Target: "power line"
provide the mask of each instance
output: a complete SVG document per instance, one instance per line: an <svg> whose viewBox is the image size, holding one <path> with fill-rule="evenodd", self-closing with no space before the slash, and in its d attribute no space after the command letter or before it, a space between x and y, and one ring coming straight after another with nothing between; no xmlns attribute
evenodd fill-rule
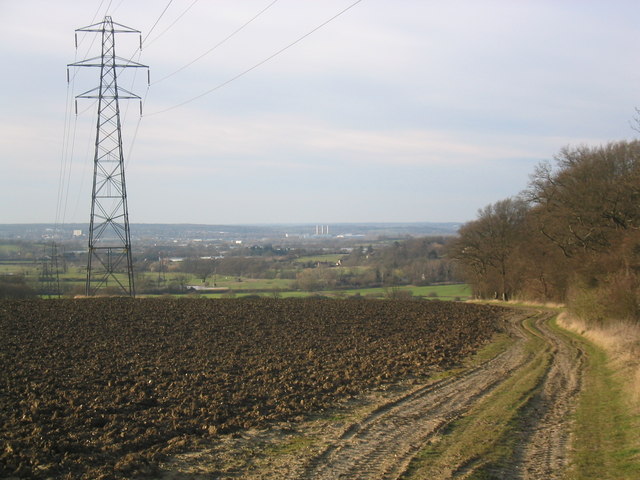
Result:
<svg viewBox="0 0 640 480"><path fill-rule="evenodd" d="M172 23L156 37L152 40L147 43L146 42L144 43L145 47L147 47L153 43L158 39L161 37L170 29L189 11L199 0L194 0Z"/></svg>
<svg viewBox="0 0 640 480"><path fill-rule="evenodd" d="M62 225L66 224L66 216L67 212L70 189L72 170L75 148L75 142L77 127L77 117L76 115L74 122L71 145L71 150L69 154L69 162L67 178L66 185L66 192L64 196L64 200L62 212Z"/></svg>
<svg viewBox="0 0 640 480"><path fill-rule="evenodd" d="M100 11L105 0L101 0L99 5L97 9L92 18L91 23L92 24L94 23ZM86 37L86 34L85 35Z"/></svg>
<svg viewBox="0 0 640 480"><path fill-rule="evenodd" d="M242 30L266 11L279 0L273 0L273 1L249 20L242 25L221 41L211 48L190 62L181 67L175 71L169 74L154 82L153 81L153 85L161 82L182 71L192 65L206 56L222 45Z"/></svg>
<svg viewBox="0 0 640 480"><path fill-rule="evenodd" d="M249 73L259 67L266 63L311 35L363 1L364 0L357 0L344 9L310 31L268 57L256 64L233 77L200 94L193 97L178 104L172 106L165 109L150 113L148 116L158 115L175 109L190 103L214 92Z"/></svg>
<svg viewBox="0 0 640 480"><path fill-rule="evenodd" d="M109 2L105 10L103 17L108 14L109 14L110 9L113 2L113 0L109 0ZM104 2L101 2L101 6L102 4ZM95 15L94 17L94 22L95 20Z"/></svg>
<svg viewBox="0 0 640 480"><path fill-rule="evenodd" d="M127 159L125 163L125 169L127 169L131 166L133 148L134 148L137 138L138 133L142 118L142 114L138 118L131 143L129 147L128 154L126 158ZM146 91L142 100L141 110L143 111L149 91L149 85Z"/></svg>
<svg viewBox="0 0 640 480"><path fill-rule="evenodd" d="M139 31L114 22L110 16L106 16L101 23L75 30L102 34L102 52L99 64L96 57L69 64L78 67L100 67L100 83L98 87L76 96L76 98L98 99L98 120L96 128L92 198L89 231L89 247L87 268L86 295L91 297L107 286L111 279L125 295L135 296L131 242L123 156L121 115L119 99L139 99L141 98L117 85L118 68L149 68L136 62L121 64L121 59L116 56L115 33L140 33ZM126 264L127 280L123 280L115 274Z"/></svg>
<svg viewBox="0 0 640 480"><path fill-rule="evenodd" d="M124 2L126 0L120 0L120 1L116 7L110 12L106 12L105 14L107 13L111 13L112 16L118 11Z"/></svg>
<svg viewBox="0 0 640 480"><path fill-rule="evenodd" d="M92 18L91 23L94 24L97 17L103 5L105 0L101 0L99 5ZM87 36L87 32L83 32L82 36L79 43L76 36L76 59L77 57L77 51L84 41ZM92 36L91 42L84 56L86 58L91 50L96 40L97 36ZM112 0L110 0L106 10L108 11L111 5ZM74 81L77 74L77 69L73 74Z"/></svg>
<svg viewBox="0 0 640 480"><path fill-rule="evenodd" d="M82 170L80 178L79 187L77 193L76 200L73 211L71 215L72 218L76 218L76 215L79 209L81 199L83 194L85 194L84 190L85 180L87 175L87 171L90 169L92 161L93 160L90 156L90 151L94 141L89 135L87 138L86 146L84 154L82 158L86 159L82 166ZM88 124L94 124L98 117L97 112L92 116L92 120ZM98 102L92 102L91 106L93 106Z"/></svg>
<svg viewBox="0 0 640 480"><path fill-rule="evenodd" d="M149 36L153 31L170 6L172 4L173 0L169 0L169 1L165 8L149 31L143 39L141 43L142 44L144 43Z"/></svg>
<svg viewBox="0 0 640 480"><path fill-rule="evenodd" d="M67 167L69 132L70 114L71 107L70 106L70 94L71 88L70 84L67 84L67 93L65 103L65 114L62 141L62 149L60 161L60 166L58 182L58 188L56 205L55 220L56 229L59 222L62 205L62 199L64 196L64 180Z"/></svg>
<svg viewBox="0 0 640 480"><path fill-rule="evenodd" d="M68 78L67 95L64 127L60 170L59 179L58 196L56 204L56 228L59 223L64 224L67 214L71 180L71 174L74 157L75 146L76 140L75 139L78 116L83 114L94 107L97 102L97 100L90 103L85 109L78 111L76 106L75 122L71 131L71 119L70 119L72 104L69 100L69 95L75 88L75 80L79 69L75 69L71 78ZM100 0L99 4L92 18L91 22L92 26L102 10L106 0ZM79 42L76 40L76 59L77 57L77 50L84 42L88 32L83 32ZM87 58L98 36L93 35L92 40L84 57ZM169 3L155 22L154 27L156 26L169 7L173 0L170 0ZM105 14L109 12L114 0L109 0L105 10ZM81 193L84 176L83 175L78 196L78 200ZM139 52L139 48L126 63L131 63L135 54ZM118 10L124 1L122 0L113 10Z"/></svg>

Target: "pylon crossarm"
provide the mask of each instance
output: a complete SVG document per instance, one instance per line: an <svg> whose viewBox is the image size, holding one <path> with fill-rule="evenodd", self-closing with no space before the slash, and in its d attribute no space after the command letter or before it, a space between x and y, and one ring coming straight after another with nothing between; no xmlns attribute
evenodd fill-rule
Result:
<svg viewBox="0 0 640 480"><path fill-rule="evenodd" d="M102 56L91 58L70 64L67 67L101 67L100 86L83 93L75 98L85 98L98 99L98 116L96 124L96 133L94 159L94 171L91 212L89 232L89 248L86 289L87 295L94 295L112 278L127 295L135 296L128 211L125 182L119 100L127 99L141 100L141 97L123 88L119 88L117 82L118 69L149 67L129 59L115 56L115 33L141 33L139 31L112 21L111 17L106 16L102 22L76 30L76 47L78 32L90 32L101 33ZM115 274L115 269L119 269L125 262L128 281L128 289Z"/></svg>
<svg viewBox="0 0 640 480"><path fill-rule="evenodd" d="M88 95L94 92L99 92L99 87L96 87L96 88L89 90L88 91L76 96L76 98L80 98L93 99L99 98L99 96L95 95Z"/></svg>
<svg viewBox="0 0 640 480"><path fill-rule="evenodd" d="M69 67L107 67L111 69L114 68L149 68L149 66L140 63L135 61L117 56L111 58L119 61L124 63L111 62L107 65L103 65L101 56L91 58L69 64L66 65Z"/></svg>
<svg viewBox="0 0 640 480"><path fill-rule="evenodd" d="M75 30L75 32L102 32L104 29L104 22L105 21L101 22L84 27ZM99 29L96 27L100 26L101 28Z"/></svg>
<svg viewBox="0 0 640 480"><path fill-rule="evenodd" d="M114 22L112 22L112 25L115 25L122 28L124 30L114 30L115 33L136 33L141 34L141 32L140 31L124 25Z"/></svg>
<svg viewBox="0 0 640 480"><path fill-rule="evenodd" d="M75 30L75 32L103 32L107 29L106 24L111 25L111 28L109 29L115 33L141 33L140 31L124 25L114 22L110 16L106 16L104 20L100 22L84 27ZM117 30L113 29L113 25L120 27L123 30Z"/></svg>
<svg viewBox="0 0 640 480"><path fill-rule="evenodd" d="M139 100L142 98L134 94L130 94L130 96L128 91L126 95L115 94L111 95L104 95L100 96L99 94L93 95L88 95L93 92L99 91L99 88L95 88L75 97L76 98L94 99L101 98L110 100L121 99L135 99ZM118 90L124 90L123 88Z"/></svg>
<svg viewBox="0 0 640 480"><path fill-rule="evenodd" d="M102 65L102 57L100 56L99 56L87 59L78 62L67 64L67 67L73 67L71 66L78 67L101 67ZM90 63L92 62L96 62L96 61L100 63Z"/></svg>
<svg viewBox="0 0 640 480"><path fill-rule="evenodd" d="M118 61L125 62L121 64L115 63L111 65L119 68L121 67L126 68L132 67L130 68L149 68L149 66L133 61L133 60L117 56L114 57L114 59Z"/></svg>
<svg viewBox="0 0 640 480"><path fill-rule="evenodd" d="M141 97L132 93L121 87L118 87L118 97L124 99L141 99ZM125 96L121 95L120 92L123 92L128 95Z"/></svg>

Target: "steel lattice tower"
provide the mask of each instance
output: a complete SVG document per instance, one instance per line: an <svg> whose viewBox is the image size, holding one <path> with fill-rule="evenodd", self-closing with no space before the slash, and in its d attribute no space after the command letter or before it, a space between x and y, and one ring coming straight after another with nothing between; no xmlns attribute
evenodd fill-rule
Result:
<svg viewBox="0 0 640 480"><path fill-rule="evenodd" d="M42 269L40 278L41 282L41 295L47 295L49 299L55 297L60 298L60 285L58 261L57 245L52 241L50 248L50 255L48 255L45 248L43 253L41 269Z"/></svg>
<svg viewBox="0 0 640 480"><path fill-rule="evenodd" d="M95 296L101 289L109 286L109 281L122 293L131 296L135 295L126 187L119 99L140 99L140 97L118 86L118 69L149 67L115 55L115 33L137 33L141 35L140 31L113 22L110 16L106 16L102 22L76 30L76 49L77 47L77 32L91 32L100 33L102 38L102 51L101 56L70 64L67 67L100 67L100 83L98 87L76 96L75 98L98 99L98 114L96 130L93 183L89 233L86 296ZM143 41L140 37L140 48Z"/></svg>

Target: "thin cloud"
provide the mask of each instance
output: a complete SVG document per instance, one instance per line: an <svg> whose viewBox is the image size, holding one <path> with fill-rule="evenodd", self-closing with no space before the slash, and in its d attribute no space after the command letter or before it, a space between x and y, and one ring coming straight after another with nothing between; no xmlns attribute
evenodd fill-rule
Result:
<svg viewBox="0 0 640 480"><path fill-rule="evenodd" d="M308 2L280 0L239 34L185 70L146 91L146 78L121 77L125 88L146 97L145 114L138 126L137 104L130 101L123 131L131 214L136 221L174 221L185 217L184 203L220 195L239 196L234 209L223 217L234 221L295 221L305 217L360 221L383 218L464 220L475 216L476 209L520 190L537 161L549 159L565 145L596 144L635 136L631 128L640 77L636 66L638 2L623 1L610 4L577 0L521 2L503 0L440 2L367 0L299 44L209 96L165 114L146 115L173 106L231 78L277 51L351 3L347 0ZM83 57L91 42L87 35L76 55L73 30L91 23L97 4L60 0L53 10L47 1L0 2L0 53L12 72L0 77L0 165L3 169L3 198L22 198L35 185L56 187L65 137L66 64ZM140 62L150 65L152 82L182 66L216 44L266 5L262 0L198 2L184 17L142 52ZM81 213L89 179L95 128L94 111L79 115L72 162L71 187ZM113 20L148 33L166 4L114 2ZM37 203L24 200L0 220L47 221ZM97 73L86 68L68 92L71 97L96 86ZM127 57L135 52L136 35L118 37L118 54ZM222 213L195 209L189 221L216 222ZM160 20L154 33L170 25L181 8L170 8Z"/></svg>

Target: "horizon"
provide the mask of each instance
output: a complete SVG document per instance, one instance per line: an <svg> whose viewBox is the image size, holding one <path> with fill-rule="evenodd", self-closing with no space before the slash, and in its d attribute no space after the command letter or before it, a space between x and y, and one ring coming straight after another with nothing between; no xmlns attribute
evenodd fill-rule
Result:
<svg viewBox="0 0 640 480"><path fill-rule="evenodd" d="M279 222L257 223L196 223L189 222L185 223L144 222L130 222L130 225L165 225L188 226L283 226L290 225L294 226L355 225L445 225L462 224L467 222L447 221L440 222L422 221L405 222L391 221L353 222ZM75 225L88 225L89 221L84 222L80 221L78 222L69 222L62 224L58 224L51 222L41 222L23 223L19 222L9 223L0 223L0 225L52 225L61 227Z"/></svg>
<svg viewBox="0 0 640 480"><path fill-rule="evenodd" d="M565 146L594 146L635 137L638 72L635 58L640 3L622 0L612 5L598 2L510 2L503 0L441 4L411 0L397 4L340 0L305 4L287 0L179 4L109 2L108 7L88 2L31 0L29 2L0 2L0 56L16 73L0 77L0 127L5 133L0 141L0 204L0 223L88 223L96 115L92 103L80 100L76 117L74 96L98 86L96 69L70 69L71 83L67 85L67 65L96 55L97 34L78 33L79 49L74 46L74 31L110 15L115 21L141 31L145 44L139 53L137 35L116 35L117 53L151 67L151 87L147 89L145 75L120 74L118 81L145 100L141 119L136 101L121 102L129 216L131 223L248 225L259 224L332 223L441 222L468 222L485 206L524 191L535 166L554 157Z"/></svg>

